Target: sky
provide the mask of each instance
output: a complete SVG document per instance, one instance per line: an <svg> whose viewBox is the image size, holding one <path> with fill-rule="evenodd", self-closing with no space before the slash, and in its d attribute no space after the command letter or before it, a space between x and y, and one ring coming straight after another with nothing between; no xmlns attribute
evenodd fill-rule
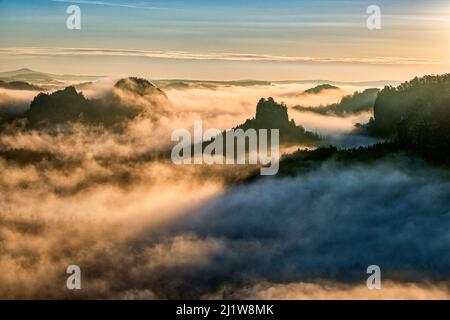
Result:
<svg viewBox="0 0 450 320"><path fill-rule="evenodd" d="M0 0L0 72L26 67L46 72L97 75L134 75L150 78L211 79L215 80L248 79L275 80L302 79L319 79L353 81L378 80L406 80L419 75L450 72L450 0L333 0L306 1L302 0L227 0L172 0L160 1L90 0L68 1L63 0L15 1ZM66 27L67 7L74 4L81 8L81 30L70 30ZM365 26L369 15L366 11L370 5L378 5L381 10L381 30L370 30Z"/></svg>

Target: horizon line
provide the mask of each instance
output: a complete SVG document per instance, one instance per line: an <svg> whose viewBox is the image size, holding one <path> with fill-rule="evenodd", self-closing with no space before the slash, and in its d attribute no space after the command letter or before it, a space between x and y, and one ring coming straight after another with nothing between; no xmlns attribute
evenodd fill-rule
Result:
<svg viewBox="0 0 450 320"><path fill-rule="evenodd" d="M23 70L28 70L32 72L40 73L48 75L57 76L68 76L91 77L96 77L100 79L105 78L121 78L133 77L156 81L184 81L207 82L247 82L251 81L256 82L269 82L273 83L292 82L320 82L325 83L329 82L349 84L369 83L378 82L390 82L401 83L408 80L379 79L375 80L363 80L353 81L337 80L313 78L311 79L303 79L297 78L277 80L266 79L238 78L230 80L222 80L202 78L155 78L131 75L121 74L102 75L90 74L63 73L59 74L54 74L56 73L42 71L27 67L22 67L22 68L11 70L0 70L0 74L4 73L8 73L15 72ZM435 75L434 73L429 75Z"/></svg>

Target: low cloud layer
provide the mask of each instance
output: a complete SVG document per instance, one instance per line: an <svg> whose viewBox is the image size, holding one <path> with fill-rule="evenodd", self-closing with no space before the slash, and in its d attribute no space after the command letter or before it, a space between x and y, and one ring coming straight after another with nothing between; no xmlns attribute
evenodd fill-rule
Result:
<svg viewBox="0 0 450 320"><path fill-rule="evenodd" d="M341 90L326 90L319 94L301 94L306 90L315 86L312 82L304 84L276 84L245 87L233 86L218 86L215 90L200 88L181 90L170 89L166 91L174 106L175 114L183 114L186 119L200 119L204 121L206 127L215 128L222 130L228 129L236 126L255 116L256 105L260 98L272 96L277 101L283 101L290 107L300 105L314 107L339 102L343 96L361 89L353 86L343 86ZM304 112L289 108L289 117L295 120L297 124L302 125L309 131L316 131L323 135L332 135L352 131L355 124L367 122L372 114L367 113L346 117L325 116L309 112Z"/></svg>
<svg viewBox="0 0 450 320"><path fill-rule="evenodd" d="M441 173L405 162L389 162L372 167L337 168L333 166L326 166L314 173L296 178L275 179L237 188L211 203L193 223L193 228L205 236L225 237L235 244L245 241L251 248L253 238L263 248L264 254L259 258L257 253L248 259L256 260L251 274L270 275L275 280L293 281L296 277L303 278L325 277L338 280L351 279L358 280L367 265L379 264L387 275L402 271L406 273L412 268L411 275L448 277L449 258L446 252L450 245L446 230L450 222L448 211L450 199L446 195L450 189L450 183L439 177ZM400 169L407 165L411 171ZM415 174L414 169L422 169Z"/></svg>
<svg viewBox="0 0 450 320"><path fill-rule="evenodd" d="M36 91L15 90L3 89L0 88L0 119L18 115L24 112L29 108L29 104L36 95Z"/></svg>
<svg viewBox="0 0 450 320"><path fill-rule="evenodd" d="M420 162L400 156L371 165L344 166L329 162L315 171L296 177L262 179L250 183L230 184L248 176L255 169L242 166L177 166L156 155L170 145L170 132L175 128L186 127L196 116L204 117L208 126L228 127L239 123L254 112L253 98L262 93L254 88L231 88L218 93L213 90L168 92L176 111L155 120L142 115L127 123L123 132L114 132L81 124L71 126L69 130L54 132L8 129L0 136L0 193L0 298L98 298L143 299L234 297L241 298L327 298L335 296L353 298L369 297L364 288L367 265L380 265L387 291L380 291L376 297L447 298L450 264L448 231L450 224L450 184L446 173ZM74 292L66 289L66 268L74 263L82 269L82 290ZM267 93L284 95L293 88L275 88ZM340 131L329 123L330 132ZM239 96L253 92L248 99ZM131 95L122 98L134 101Z"/></svg>
<svg viewBox="0 0 450 320"><path fill-rule="evenodd" d="M391 281L386 281L383 285L382 290L368 290L365 285L351 285L339 283L290 283L286 284L268 283L261 283L253 286L245 287L232 292L232 298L237 299L279 300L379 300L446 300L450 299L450 294L448 284L398 283ZM214 299L223 298L226 293L226 289L209 297Z"/></svg>
<svg viewBox="0 0 450 320"><path fill-rule="evenodd" d="M313 83L306 83L302 84L281 84L246 86L232 85L218 85L213 88L198 88L194 87L187 89L164 89L173 105L169 108L171 129L180 128L192 128L194 120L202 120L205 128L215 128L221 130L225 130L236 126L255 116L256 105L260 98L272 96L277 101L283 101L290 107L298 105L314 107L339 102L342 97L361 89L361 87L347 85L338 90L327 90L318 94L303 94L304 91L317 85ZM303 112L293 109L289 109L289 116L308 130L315 131L323 135L332 135L352 131L356 122L366 122L372 114L368 113L343 118L339 117L318 115L310 112ZM37 92L29 92L9 90L2 90L0 94L0 112L11 114L19 114L27 110ZM105 78L90 84L81 85L78 89L89 99L97 99L108 95L117 78ZM127 96L122 98L131 105L145 105L147 102L132 96ZM170 133L166 132L165 136L170 137ZM159 126L165 119L161 119ZM153 128L154 132L160 128Z"/></svg>
<svg viewBox="0 0 450 320"><path fill-rule="evenodd" d="M390 298L443 298L448 297L449 255L450 240L448 236L450 200L448 196L450 185L439 172L405 159L388 160L374 167L358 166L343 168L330 163L317 171L300 177L266 179L246 185L227 188L218 172L208 172L156 163L132 167L132 174L141 178L126 187L112 183L113 179L86 187L76 193L61 193L60 185L77 178L76 172L101 175L101 168L82 168L61 179L59 171L2 167L7 174L1 182L3 195L0 235L3 253L0 258L2 291L3 298L109 298L145 299L178 298ZM77 264L83 269L83 290L74 293L65 289L65 267L70 264ZM366 267L373 264L380 265L382 272L383 290L374 294L365 289Z"/></svg>

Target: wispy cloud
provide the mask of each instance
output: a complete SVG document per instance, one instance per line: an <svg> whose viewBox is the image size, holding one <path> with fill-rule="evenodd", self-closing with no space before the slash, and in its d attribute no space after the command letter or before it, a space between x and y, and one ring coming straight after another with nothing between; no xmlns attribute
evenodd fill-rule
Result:
<svg viewBox="0 0 450 320"><path fill-rule="evenodd" d="M54 2L70 3L75 4L99 5L105 6L120 7L138 9L165 9L165 8L154 6L149 6L144 4L138 3L140 4L130 3L121 3L106 1L99 1L77 0L51 0Z"/></svg>
<svg viewBox="0 0 450 320"><path fill-rule="evenodd" d="M405 22L405 21L409 22L420 21L426 21L430 22L445 23L450 22L450 17L443 15L385 15L386 18L391 19L390 22L402 20L399 22Z"/></svg>
<svg viewBox="0 0 450 320"><path fill-rule="evenodd" d="M313 63L356 64L385 65L450 65L450 61L411 58L407 57L371 57L357 58L323 57L291 56L285 56L266 54L240 53L232 53L222 52L214 53L210 52L206 53L198 53L182 51L162 51L140 50L105 49L97 48L41 48L34 47L30 48L0 48L0 56L102 56L125 57L155 58L164 59L189 60L229 61L242 62L267 62L290 63Z"/></svg>

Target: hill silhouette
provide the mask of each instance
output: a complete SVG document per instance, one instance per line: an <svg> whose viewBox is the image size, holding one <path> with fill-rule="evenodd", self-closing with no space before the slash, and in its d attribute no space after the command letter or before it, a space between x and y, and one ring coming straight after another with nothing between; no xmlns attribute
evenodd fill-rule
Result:
<svg viewBox="0 0 450 320"><path fill-rule="evenodd" d="M21 90L38 91L42 91L45 89L38 86L22 81L16 81L6 82L2 80L0 80L0 88L2 88L12 90Z"/></svg>
<svg viewBox="0 0 450 320"><path fill-rule="evenodd" d="M332 160L336 164L342 165L355 164L369 164L384 159L411 159L420 158L428 163L448 170L450 166L450 74L416 78L395 88L388 86L378 93L374 107L374 116L368 124L362 127L359 131L385 139L386 141L375 145L344 150L339 150L333 146L320 148L313 151L300 151L285 157L280 163L280 175L294 175L309 171L320 166L326 161Z"/></svg>
<svg viewBox="0 0 450 320"><path fill-rule="evenodd" d="M364 128L369 134L388 139L397 141L406 145L421 147L444 147L448 148L450 145L450 73L445 75L427 76L420 78L416 78L397 87L385 87L378 95L374 107L374 117Z"/></svg>
<svg viewBox="0 0 450 320"><path fill-rule="evenodd" d="M312 143L320 140L319 136L311 132L306 131L304 127L300 125L297 125L293 119L289 120L288 111L287 106L283 103L277 103L272 97L260 99L256 107L256 114L255 118L249 119L242 124L233 129L242 129L244 130L253 129L257 130L262 129L279 129L280 137L280 143L283 144L308 143Z"/></svg>
<svg viewBox="0 0 450 320"><path fill-rule="evenodd" d="M62 88L67 86L67 81L75 82L79 82L92 81L102 78L102 76L76 75L63 74L61 75L42 72L37 71L26 68L22 68L22 69L4 72L0 72L0 80L7 82L13 82L17 81L24 82L44 88Z"/></svg>
<svg viewBox="0 0 450 320"><path fill-rule="evenodd" d="M46 81L51 80L55 77L53 77L49 74L32 70L27 68L23 68L21 69L12 71L4 72L0 72L0 79L5 80L27 81L31 81L35 80L40 81Z"/></svg>
<svg viewBox="0 0 450 320"><path fill-rule="evenodd" d="M328 84L322 84L315 87L308 89L303 92L305 94L319 94L327 90L337 90L341 89L339 87Z"/></svg>
<svg viewBox="0 0 450 320"><path fill-rule="evenodd" d="M135 78L126 78L118 81L111 92L103 97L98 99L86 99L82 93L77 91L73 86L68 87L63 90L59 90L50 94L45 93L41 93L36 96L31 103L29 110L19 117L27 119L27 126L30 128L45 128L54 125L62 125L71 122L80 122L86 124L98 125L101 124L107 127L116 125L131 119L140 114L147 114L153 117L157 117L163 113L165 108L171 104L164 92L156 87L146 80Z"/></svg>
<svg viewBox="0 0 450 320"><path fill-rule="evenodd" d="M289 120L287 108L284 103L277 103L272 97L266 98L261 98L256 107L256 115L254 118L248 119L242 124L231 129L238 130L240 129L246 131L250 129L258 130L265 129L269 130L275 129L279 129L279 141L280 145L289 146L302 144L303 145L312 145L321 140L320 136L314 133L305 130L304 126L296 125L295 120ZM207 146L215 141L217 137L202 143L202 148L206 148ZM222 136L225 150L227 140L225 131L220 135ZM270 131L268 133L268 143L270 143L271 138ZM235 150L236 148L236 140L235 142Z"/></svg>
<svg viewBox="0 0 450 320"><path fill-rule="evenodd" d="M353 94L344 96L339 103L335 103L325 106L313 107L295 106L294 109L301 111L307 111L325 115L345 116L362 112L372 111L374 107L375 102L379 89L375 88L371 88L365 90L361 92L356 92Z"/></svg>
<svg viewBox="0 0 450 320"><path fill-rule="evenodd" d="M184 90L191 89L201 89L218 90L223 87L242 87L265 86L270 86L271 82L267 81L253 80L246 80L224 81L198 80L178 80L175 79L171 80L155 80L154 82L159 88L166 89Z"/></svg>

